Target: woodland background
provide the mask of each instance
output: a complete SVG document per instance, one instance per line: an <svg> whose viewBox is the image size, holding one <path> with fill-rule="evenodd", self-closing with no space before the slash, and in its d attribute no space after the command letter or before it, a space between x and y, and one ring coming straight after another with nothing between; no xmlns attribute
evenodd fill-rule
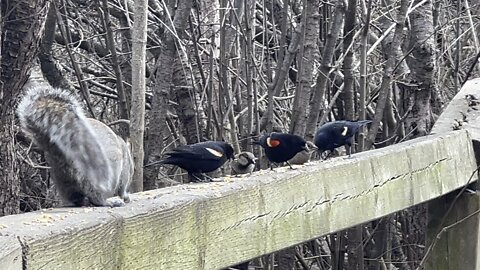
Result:
<svg viewBox="0 0 480 270"><path fill-rule="evenodd" d="M29 74L40 74L49 84L76 92L84 99L88 114L108 123L146 112L144 143L145 162L156 160L172 147L207 140L225 140L232 143L237 153L246 150L262 155L249 144L259 134L269 131L289 132L311 140L317 127L326 121L348 119L370 119L374 122L359 136L357 151L382 147L428 134L432 125L445 106L466 80L480 76L480 3L469 0L336 0L136 0L1 0L0 147L0 216L51 207L57 203L42 154L19 131L14 111ZM357 227L320 238L256 260L249 266L261 269L417 269L425 249L425 206L420 206ZM178 183L182 172L168 167L149 167L134 181L133 191L153 189ZM134 58L138 32L133 31L134 18L141 18L141 10L134 7L147 3L146 56ZM146 108L132 108L131 100L146 95ZM113 126L123 137L128 137L129 129L124 123ZM146 66L144 77L132 79L138 66Z"/></svg>

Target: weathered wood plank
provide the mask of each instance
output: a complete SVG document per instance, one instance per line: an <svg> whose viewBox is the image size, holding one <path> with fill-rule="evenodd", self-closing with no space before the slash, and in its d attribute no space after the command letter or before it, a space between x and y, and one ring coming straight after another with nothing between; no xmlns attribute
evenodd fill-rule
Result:
<svg viewBox="0 0 480 270"><path fill-rule="evenodd" d="M0 234L0 269L5 270L22 270L22 250L19 241L12 236L7 236ZM3 224L0 224L0 228L2 228Z"/></svg>
<svg viewBox="0 0 480 270"><path fill-rule="evenodd" d="M469 131L473 140L480 141L480 78L467 81L460 91L455 96L450 102L441 115L440 115L432 129L431 134L438 134L450 132L450 131L460 129L465 129Z"/></svg>
<svg viewBox="0 0 480 270"><path fill-rule="evenodd" d="M0 234L6 234L18 237L17 244L20 240L25 258L25 269L119 269L119 242L121 238L121 217L116 216L106 208L57 208L37 212L8 216L0 218L0 224L7 225L0 230Z"/></svg>
<svg viewBox="0 0 480 270"><path fill-rule="evenodd" d="M480 269L478 257L479 225L478 210L480 205L479 194L475 194L468 192L461 194L448 216L444 219L448 209L451 207L455 197L458 195L458 190L449 194L436 199L429 203L429 218L427 234L427 248L435 240L437 242L428 258L425 269L436 270L453 270L457 269L468 270L473 270ZM448 230L441 234L439 239L437 239L438 233L447 226L451 226Z"/></svg>
<svg viewBox="0 0 480 270"><path fill-rule="evenodd" d="M473 188L477 190L476 195L469 192L461 194L458 200L453 204L458 192L451 193L428 203L429 214L428 216L427 247L437 241L427 261L426 269L437 270L447 270L458 269L471 270L480 269L479 247L480 235L480 217L476 213L480 208L480 201L478 180ZM437 121L432 129L433 134L446 133L454 129L463 129L468 130L473 142L474 151L476 156L477 165L480 159L480 79L475 79L467 82L452 100ZM438 233L447 226L453 227L441 234L441 238L437 239ZM445 217L449 207L453 207L450 213ZM470 217L464 221L464 217Z"/></svg>
<svg viewBox="0 0 480 270"><path fill-rule="evenodd" d="M160 267L167 269L214 269L278 250L335 231L374 219L436 197L462 186L475 167L470 139L464 131L438 137L424 138L388 148L360 154L351 159L337 159L322 163L316 162L298 170L288 170L272 174L258 175L232 183L221 183L186 187L183 192L166 193L151 200L153 205L140 212L121 213L125 218L124 249L122 258L132 259L125 262L125 268L132 269L149 261L151 268ZM164 211L152 210L159 205L165 205ZM150 258L157 258L154 263ZM175 200L181 203L170 203Z"/></svg>
<svg viewBox="0 0 480 270"><path fill-rule="evenodd" d="M436 136L430 136L385 148L357 154L350 159L339 158L323 162L314 162L295 170L280 168L275 172L263 171L246 178L224 178L222 182L185 185L146 192L132 196L133 202L122 208L109 209L105 208L60 209L0 218L0 224L6 224L8 228L0 229L0 233L19 236L22 242L28 269L217 269L300 243L313 238L377 218L437 197L463 186L476 166L470 137L464 130Z"/></svg>

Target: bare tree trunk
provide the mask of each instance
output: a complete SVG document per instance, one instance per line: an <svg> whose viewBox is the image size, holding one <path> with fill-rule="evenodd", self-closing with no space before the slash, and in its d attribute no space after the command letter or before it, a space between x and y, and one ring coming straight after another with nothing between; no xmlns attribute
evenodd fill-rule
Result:
<svg viewBox="0 0 480 270"><path fill-rule="evenodd" d="M236 36L238 32L238 28L243 19L244 13L244 5L245 0L236 0L232 1L229 1L228 7L230 8L228 15L225 19L226 21L225 25L226 31L226 37L225 44L227 56L231 54L234 47ZM233 4L233 6L229 5Z"/></svg>
<svg viewBox="0 0 480 270"><path fill-rule="evenodd" d="M253 125L254 127L254 98L253 83L255 71L254 63L253 50L253 38L254 32L253 30L255 26L255 20L254 16L255 12L255 0L247 0L244 6L245 10L244 19L244 24L246 39L245 43L244 41L243 59L245 59L245 70L246 92L247 98L246 102L247 110L247 117L245 133L243 135L244 138L246 138L245 143L247 151L253 151L251 143L254 132Z"/></svg>
<svg viewBox="0 0 480 270"><path fill-rule="evenodd" d="M202 53L197 54L197 64L192 67L197 82L202 82L202 95L207 97L207 102L199 105L201 106L206 105L203 109L205 115L206 115L205 134L208 138L216 139L216 134L218 131L218 122L216 121L218 108L218 103L212 93L217 93L218 87L214 82L218 80L216 69L216 62L213 61L217 56L218 52L216 47L218 43L219 17L219 0L203 0L201 1L196 1L195 18L192 17L192 26L194 21L198 24L197 33L199 34L197 43L198 47L203 48L202 52L207 52L210 54Z"/></svg>
<svg viewBox="0 0 480 270"><path fill-rule="evenodd" d="M278 270L293 270L295 266L295 247L291 247L280 251L276 254L278 254Z"/></svg>
<svg viewBox="0 0 480 270"><path fill-rule="evenodd" d="M90 113L91 117L97 119L91 103L90 96L90 91L86 82L84 74L73 52L72 47L73 42L71 29L67 19L68 14L66 1L61 1L61 6L55 5L57 13L57 21L58 27L62 35L66 42L65 48L67 52L73 68L76 79L81 90L82 97L86 103L88 110Z"/></svg>
<svg viewBox="0 0 480 270"><path fill-rule="evenodd" d="M365 147L367 149L371 148L375 139L377 133L379 129L381 120L382 120L385 107L386 103L391 92L391 84L394 74L395 70L394 70L396 62L395 52L397 51L401 43L401 39L403 35L403 30L405 23L406 15L408 7L409 1L407 0L401 0L399 11L397 15L394 35L388 51L384 52L387 59L384 70L383 75L382 82L380 87L379 96L377 100L375 111L374 119L369 131Z"/></svg>
<svg viewBox="0 0 480 270"><path fill-rule="evenodd" d="M335 270L340 270L344 269L345 263L345 231L341 231L330 235L331 243L332 268L330 269Z"/></svg>
<svg viewBox="0 0 480 270"><path fill-rule="evenodd" d="M402 221L402 212L398 212L400 213L393 214L394 218L392 218L392 222L389 227L390 236L391 240L391 247L390 251L392 264L400 270L410 270L409 264L404 262L408 261L406 255L405 257L404 249L410 249L410 246L405 245L403 241L404 237L401 232L401 229L399 225Z"/></svg>
<svg viewBox="0 0 480 270"><path fill-rule="evenodd" d="M55 37L57 21L56 9L54 5L50 5L46 19L45 26L45 33L42 40L38 56L40 63L41 70L46 79L52 87L67 89L73 92L74 90L73 86L65 77L62 73L62 69L57 63L53 56L52 47Z"/></svg>
<svg viewBox="0 0 480 270"><path fill-rule="evenodd" d="M283 62L279 63L278 64L272 83L268 87L268 104L267 113L263 115L260 121L260 130L265 130L266 126L274 121L273 116L273 106L274 102L273 97L275 95L279 95L285 81L287 77L290 66L293 61L295 53L296 53L299 46L301 34L302 24L298 24L295 29L292 38L283 58ZM266 130L271 131L271 128Z"/></svg>
<svg viewBox="0 0 480 270"><path fill-rule="evenodd" d="M353 68L354 54L353 38L355 34L356 24L356 10L357 0L348 0L348 6L346 12L345 18L344 31L345 38L344 39L344 52L346 55L344 59L343 67L344 73L344 88L343 92L344 108L345 119L354 120L355 116L354 91L354 72Z"/></svg>
<svg viewBox="0 0 480 270"><path fill-rule="evenodd" d="M111 64L115 73L116 81L116 86L118 98L118 105L120 118L125 120L129 119L130 100L126 99L123 76L117 54L115 42L113 35L112 23L110 19L110 14L108 6L108 0L101 0L101 9L100 14L103 22L103 26L106 34L105 36L105 40L111 56ZM124 126L120 126L119 131L120 136L124 139L129 138L129 129ZM140 50L136 52L140 56L144 57L133 61L145 61L146 52L142 52L142 49L136 48ZM135 86L142 88L145 94L145 81L143 78L142 80L134 83L139 83ZM139 76L141 72L145 77L145 68L143 65L142 69L137 71ZM146 37L146 22L142 29L145 33L142 35ZM141 11L144 12L142 19L147 17L146 11ZM144 3L138 3L138 5L149 5ZM143 82L143 86L138 85ZM142 92L136 92L139 94Z"/></svg>
<svg viewBox="0 0 480 270"><path fill-rule="evenodd" d="M132 77L133 79L132 71L132 54L128 53L131 51L132 47L133 34L132 31L133 26L131 21L133 16L128 12L133 9L131 6L134 3L128 2L118 3L123 6L124 12L120 14L116 14L114 8L110 8L111 15L116 17L119 22L119 29L116 30L123 35L119 46L122 53L119 56L119 63L121 71L124 80L123 85L123 89L128 108L131 108L132 92ZM152 1L149 1L148 5L151 7L152 6ZM147 46L149 46L148 42L148 29L147 32ZM148 67L147 65L145 72L147 75L148 71ZM148 59L148 53L147 56Z"/></svg>
<svg viewBox="0 0 480 270"><path fill-rule="evenodd" d="M20 181L16 161L15 151L14 147L15 143L14 112L17 98L20 94L29 74L39 47L39 42L43 34L43 27L49 5L49 1L36 0L38 1L23 0L25 1L2 1L1 6L2 28L1 39L0 99L0 142L0 216L18 213L20 204L19 197L19 187Z"/></svg>
<svg viewBox="0 0 480 270"><path fill-rule="evenodd" d="M405 132L410 133L412 138L423 136L428 134L432 125L432 116L431 112L432 94L437 91L434 78L436 63L436 49L434 41L434 32L432 12L432 1L427 1L413 11L410 16L411 25L410 38L410 47L412 51L411 57L406 58L411 70L410 76L411 80L411 84L416 86L407 86L409 98L413 101L413 106L410 114L405 121L407 130ZM415 0L415 4L421 1Z"/></svg>
<svg viewBox="0 0 480 270"><path fill-rule="evenodd" d="M337 1L335 7L335 11L330 30L327 36L323 53L322 54L322 59L318 74L315 88L313 92L313 96L310 102L310 110L307 122L305 135L307 140L312 140L316 129L318 120L322 110L324 109L324 97L327 86L328 78L330 73L331 63L334 54L335 46L341 27L345 11L344 1Z"/></svg>
<svg viewBox="0 0 480 270"><path fill-rule="evenodd" d="M146 155L148 161L152 161L160 158L164 147L163 139L163 130L166 126L166 120L168 96L168 92L171 87L172 81L172 67L174 63L174 59L176 54L176 39L170 31L165 31L163 38L163 46L159 56L156 61L156 71L154 75L154 96L152 102L151 116L149 122L148 139ZM178 1L173 21L173 28L176 33L183 33L187 26L188 18L193 3L189 0ZM145 170L145 189L155 188L155 183L159 170L159 166L152 166Z"/></svg>
<svg viewBox="0 0 480 270"><path fill-rule="evenodd" d="M368 95L367 80L367 76L368 72L367 67L367 45L370 23L372 8L372 0L368 0L368 2L364 16L366 17L364 26L363 26L360 45L360 80L359 95L358 112L359 120L366 120L366 99ZM363 131L365 127L361 127L358 138L359 138L358 151L363 151L365 142L365 135Z"/></svg>
<svg viewBox="0 0 480 270"><path fill-rule="evenodd" d="M131 108L130 115L131 119L129 132L131 139L132 151L134 162L134 173L133 180L130 187L133 192L143 191L143 174L144 152L144 139L145 111L145 91L146 85L145 70L147 35L147 22L148 0L139 0L135 2L135 19L133 27L132 40L132 93ZM124 88L117 86L120 95L120 90ZM118 83L123 84L123 82Z"/></svg>
<svg viewBox="0 0 480 270"><path fill-rule="evenodd" d="M306 124L307 124L308 106L313 78L314 61L317 57L317 50L318 52L317 42L319 31L319 9L320 1L316 0L307 0L304 5L303 34L303 46L301 47L299 55L300 59L299 77L293 105L293 110L290 127L290 133L302 136L305 134Z"/></svg>
<svg viewBox="0 0 480 270"><path fill-rule="evenodd" d="M201 141L204 128L203 122L201 120L204 116L197 114L204 111L197 108L201 107L200 98L197 92L196 86L192 80L192 69L188 61L188 57L185 53L185 51L179 50L175 59L173 67L173 82L174 88L172 92L178 104L175 108L182 128L182 133L187 143L190 144L196 143Z"/></svg>
<svg viewBox="0 0 480 270"><path fill-rule="evenodd" d="M434 40L434 32L432 10L432 1L427 1L411 13L410 18L411 25L410 38L411 57L407 58L407 61L411 70L410 77L411 81L410 85L416 86L405 86L406 91L406 95L410 102L405 101L405 103L413 105L410 112L405 121L406 134L410 134L409 138L414 138L427 135L432 127L432 94L437 91L434 77L436 69L436 48ZM416 246L424 246L426 241L425 230L418 228L425 228L427 220L427 209L425 203L414 207L406 213L408 235L407 236L408 242ZM423 257L423 249L415 248L413 252L408 252L408 259L416 262ZM416 267L416 263L412 263L411 268ZM416 0L414 4L421 2Z"/></svg>

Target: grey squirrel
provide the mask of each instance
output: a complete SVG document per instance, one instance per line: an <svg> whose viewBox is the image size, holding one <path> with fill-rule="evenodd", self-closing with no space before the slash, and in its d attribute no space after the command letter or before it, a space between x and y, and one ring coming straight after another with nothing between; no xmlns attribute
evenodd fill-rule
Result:
<svg viewBox="0 0 480 270"><path fill-rule="evenodd" d="M71 94L63 90L45 86L35 86L28 89L18 106L17 111L22 129L45 153L46 161L51 167L51 174L58 191L67 205L83 206L87 204L86 199L95 206L121 206L130 201L127 190L132 178L134 166L128 143L114 133L110 127L97 120L86 117L78 100ZM124 201L109 202L105 199L117 195Z"/></svg>

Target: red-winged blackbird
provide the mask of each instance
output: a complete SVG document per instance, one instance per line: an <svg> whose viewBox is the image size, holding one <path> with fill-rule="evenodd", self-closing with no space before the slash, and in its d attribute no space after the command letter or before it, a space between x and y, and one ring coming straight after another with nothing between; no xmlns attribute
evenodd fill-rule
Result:
<svg viewBox="0 0 480 270"><path fill-rule="evenodd" d="M187 171L193 181L202 181L201 174L213 171L221 167L228 159L233 159L234 151L231 145L225 142L219 141L207 141L194 144L181 146L177 147L166 153L167 157L162 160L153 162L144 166L145 167L157 164L169 164L178 166Z"/></svg>
<svg viewBox="0 0 480 270"><path fill-rule="evenodd" d="M230 166L232 170L232 175L237 175L251 173L255 168L256 161L257 159L252 152L241 152L240 154L236 155L234 160L231 162Z"/></svg>
<svg viewBox="0 0 480 270"><path fill-rule="evenodd" d="M331 154L334 149L344 145L347 153L350 158L351 154L351 150L352 140L353 136L357 133L362 126L372 122L371 120L364 120L362 121L335 121L327 123L321 126L316 132L314 140L314 143L317 147L319 152L322 153L327 150L329 150Z"/></svg>
<svg viewBox="0 0 480 270"><path fill-rule="evenodd" d="M266 156L270 162L277 163L287 162L291 169L292 167L288 161L292 158L299 152L304 150L309 151L306 141L302 137L295 135L283 133L273 132L269 134L265 134L260 137L258 141L252 142L261 146L264 148Z"/></svg>

